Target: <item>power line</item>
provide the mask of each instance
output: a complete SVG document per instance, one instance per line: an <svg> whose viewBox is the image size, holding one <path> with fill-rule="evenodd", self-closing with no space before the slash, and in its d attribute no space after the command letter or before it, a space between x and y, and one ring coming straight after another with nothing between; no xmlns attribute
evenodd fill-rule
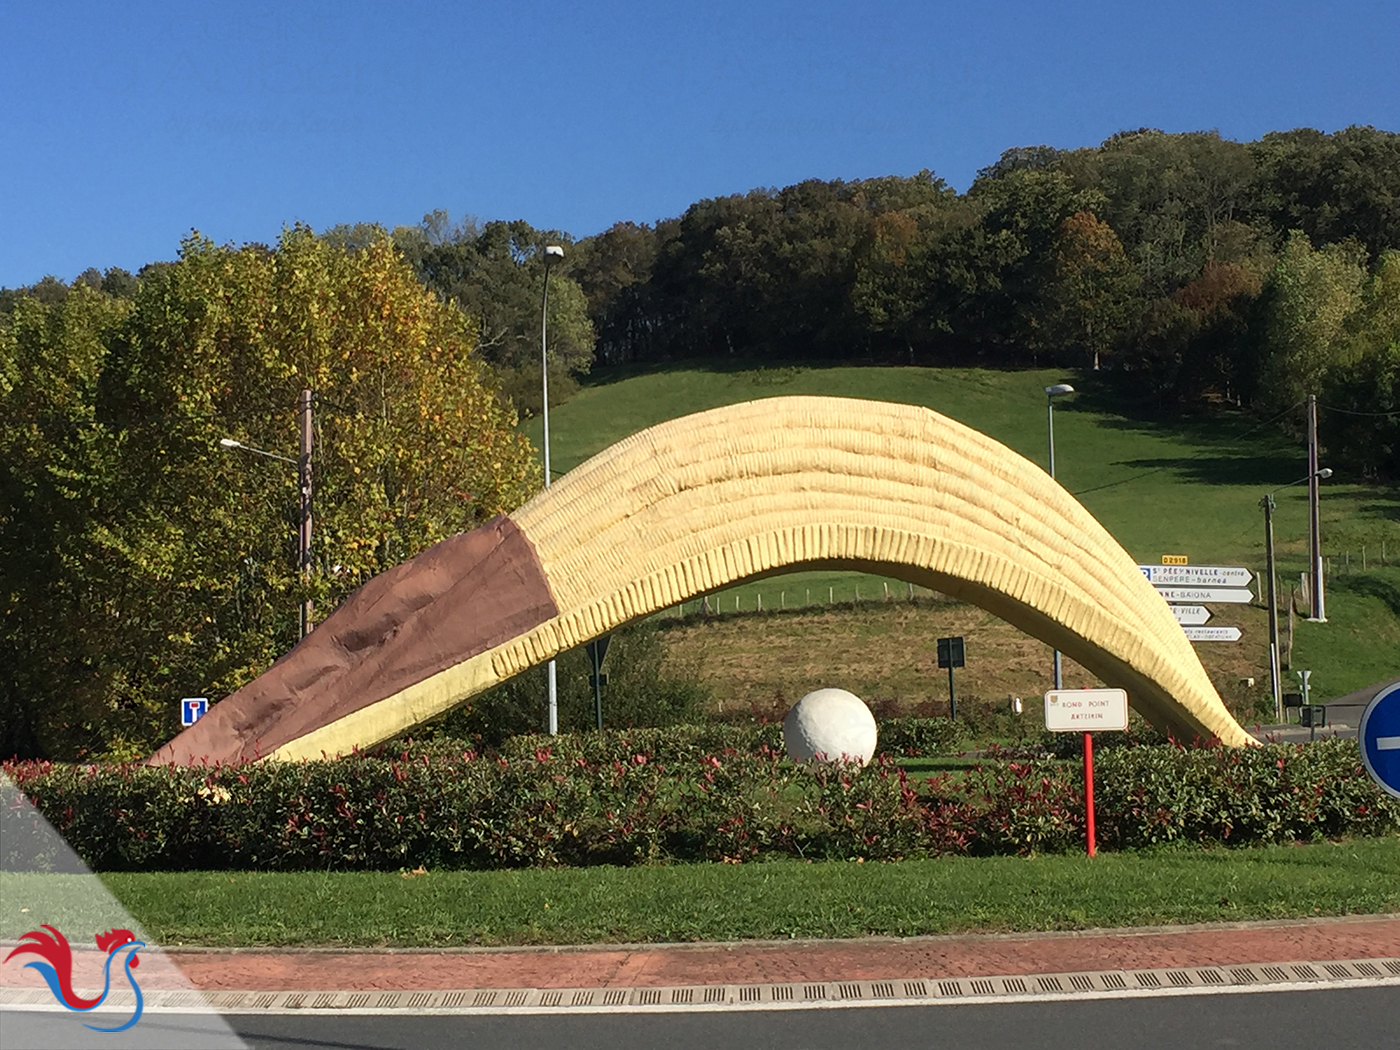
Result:
<svg viewBox="0 0 1400 1050"><path fill-rule="evenodd" d="M1203 457L1215 450L1203 450L1166 465L1149 469L1121 479L1073 492L1075 497L1125 484L1155 475L1155 474L1178 468L1182 465ZM1275 415L1240 434L1235 436L1233 440L1240 441L1269 426L1303 405L1306 399L1301 399Z"/></svg>
<svg viewBox="0 0 1400 1050"><path fill-rule="evenodd" d="M1342 414L1359 417L1380 418L1393 418L1400 417L1400 411L1388 412L1367 412L1345 409L1338 407L1324 404L1319 401L1319 406L1325 410Z"/></svg>

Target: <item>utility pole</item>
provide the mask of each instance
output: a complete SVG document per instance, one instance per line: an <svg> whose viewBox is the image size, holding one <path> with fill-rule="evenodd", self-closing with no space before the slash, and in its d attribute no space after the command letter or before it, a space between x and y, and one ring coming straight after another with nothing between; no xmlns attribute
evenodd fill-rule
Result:
<svg viewBox="0 0 1400 1050"><path fill-rule="evenodd" d="M1317 622L1326 622L1321 550L1320 545L1320 496L1318 459L1319 455L1317 428L1317 396L1311 393L1307 398L1307 415L1310 530L1310 618Z"/></svg>
<svg viewBox="0 0 1400 1050"><path fill-rule="evenodd" d="M1272 492L1260 500L1264 510L1266 537L1266 559L1270 670L1271 686L1278 722L1282 724L1283 718L1276 595L1274 537L1272 515L1275 505Z"/></svg>
<svg viewBox="0 0 1400 1050"><path fill-rule="evenodd" d="M1048 455L1049 473L1052 479L1056 478L1053 419L1053 397L1075 393L1074 388L1069 384L1056 384L1045 388L1047 400ZM1062 660L1061 653L1056 647L1053 651L1052 670L1053 689L1059 690L1062 686Z"/></svg>
<svg viewBox="0 0 1400 1050"><path fill-rule="evenodd" d="M547 490L551 484L550 438L549 425L547 339L547 311L550 264L563 258L563 248L556 245L545 246L543 255L544 269L541 316L542 407L544 484ZM558 734L557 668L555 659L551 658L547 666L547 730L550 737Z"/></svg>
<svg viewBox="0 0 1400 1050"><path fill-rule="evenodd" d="M304 388L299 401L300 433L299 482L300 506L298 537L298 559L303 585L309 587L312 568L312 498L313 494L312 455L313 446L312 391ZM308 592L301 605L300 626L300 637L305 638L313 628L313 602Z"/></svg>

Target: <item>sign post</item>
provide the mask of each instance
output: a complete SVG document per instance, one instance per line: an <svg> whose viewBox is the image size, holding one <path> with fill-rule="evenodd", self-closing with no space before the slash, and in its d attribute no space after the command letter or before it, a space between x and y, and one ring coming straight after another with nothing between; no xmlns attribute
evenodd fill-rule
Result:
<svg viewBox="0 0 1400 1050"><path fill-rule="evenodd" d="M1252 571L1244 567L1168 565L1159 566L1139 565L1139 569L1153 586L1247 587L1253 579Z"/></svg>
<svg viewBox="0 0 1400 1050"><path fill-rule="evenodd" d="M955 637L941 638L937 640L937 667L948 669L950 704L950 718L956 720L956 707L953 668L964 666L964 639L960 636Z"/></svg>
<svg viewBox="0 0 1400 1050"><path fill-rule="evenodd" d="M590 680L594 691L596 722L597 729L601 732L603 728L602 687L607 684L607 676L601 673L601 667L610 643L610 635L604 635L587 643L586 648L591 664Z"/></svg>
<svg viewBox="0 0 1400 1050"><path fill-rule="evenodd" d="M1184 626L1203 626L1211 619L1212 613L1204 605L1171 605L1170 609L1178 623Z"/></svg>
<svg viewBox="0 0 1400 1050"><path fill-rule="evenodd" d="M1358 735L1364 765L1368 773L1381 789L1400 800L1400 680L1379 692L1367 706L1361 718Z"/></svg>
<svg viewBox="0 0 1400 1050"><path fill-rule="evenodd" d="M1112 688L1071 690L1051 690L1045 694L1045 726L1050 732L1082 732L1085 787L1086 831L1086 849L1089 857L1096 856L1096 840L1093 775L1093 731L1125 731L1128 723L1128 701L1126 691Z"/></svg>
<svg viewBox="0 0 1400 1050"><path fill-rule="evenodd" d="M1237 627L1183 626L1183 631L1189 641L1238 642L1242 636L1242 630Z"/></svg>
<svg viewBox="0 0 1400 1050"><path fill-rule="evenodd" d="M1247 587L1219 587L1153 584L1159 595L1169 603L1201 604L1206 603L1237 604L1250 604L1254 599L1253 593Z"/></svg>

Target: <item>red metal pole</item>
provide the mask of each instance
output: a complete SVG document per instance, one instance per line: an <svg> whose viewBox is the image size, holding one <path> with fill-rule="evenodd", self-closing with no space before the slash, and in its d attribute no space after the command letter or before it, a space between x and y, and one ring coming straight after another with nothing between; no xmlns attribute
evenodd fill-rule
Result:
<svg viewBox="0 0 1400 1050"><path fill-rule="evenodd" d="M1091 857L1096 855L1095 813L1093 778L1093 752L1092 735L1086 731L1083 736L1083 748L1085 787L1086 829L1087 854Z"/></svg>

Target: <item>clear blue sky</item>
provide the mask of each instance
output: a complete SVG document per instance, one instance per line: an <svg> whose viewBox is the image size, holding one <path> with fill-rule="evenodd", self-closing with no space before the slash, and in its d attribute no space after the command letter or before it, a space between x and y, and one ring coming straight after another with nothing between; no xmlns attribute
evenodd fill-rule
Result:
<svg viewBox="0 0 1400 1050"><path fill-rule="evenodd" d="M129 268L174 256L181 236L194 227L219 242L273 241L286 223L413 223L435 207L483 218L519 218L584 237L622 219L646 222L678 214L695 199L816 178L855 178L931 169L961 190L1006 148L1019 145L1085 146L1126 128L1211 129L1243 141L1277 129L1365 124L1400 131L1400 6L1391 1L1362 3L1080 2L728 3L378 3L55 4L10 0L0 23L0 285L27 284L49 273L68 280L88 266Z"/></svg>

